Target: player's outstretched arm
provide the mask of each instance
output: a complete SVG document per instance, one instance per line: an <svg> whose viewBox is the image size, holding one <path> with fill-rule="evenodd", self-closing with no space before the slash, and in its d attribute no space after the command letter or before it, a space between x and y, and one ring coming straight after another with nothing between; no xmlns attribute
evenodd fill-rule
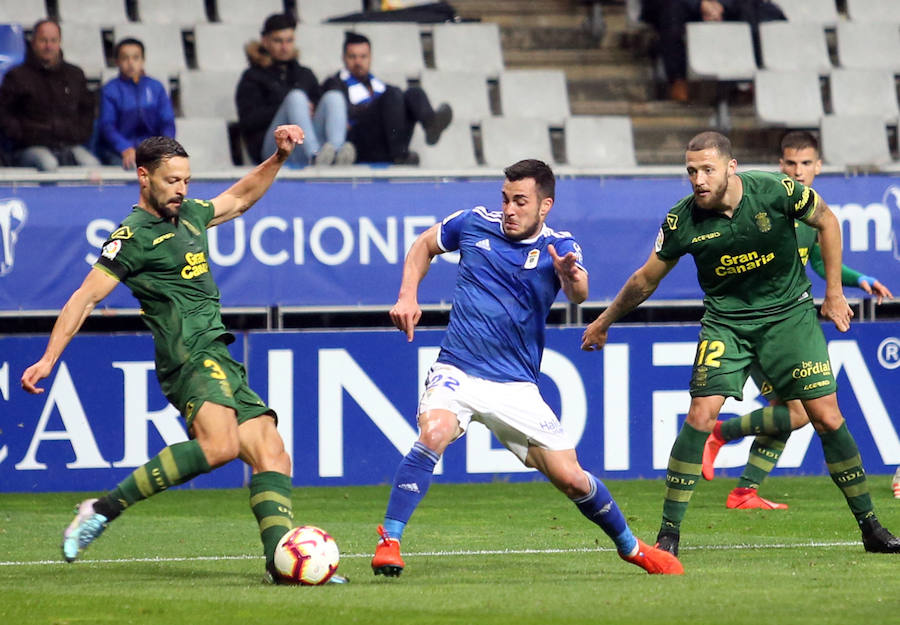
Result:
<svg viewBox="0 0 900 625"><path fill-rule="evenodd" d="M238 217L245 212L262 197L274 181L276 175L295 147L303 142L303 132L298 125L283 125L276 128L274 132L276 147L275 153L221 194L211 200L214 206L214 216L207 226L211 227Z"/></svg>
<svg viewBox="0 0 900 625"><path fill-rule="evenodd" d="M32 394L42 394L45 390L35 385L49 375L67 345L80 328L87 317L97 304L105 298L120 282L100 269L92 268L80 287L72 294L62 310L53 327L45 352L40 360L26 369L21 378L22 388Z"/></svg>
<svg viewBox="0 0 900 625"><path fill-rule="evenodd" d="M631 275L608 308L595 320L588 325L583 335L581 349L587 351L601 350L606 342L609 327L616 321L631 311L652 295L661 281L677 263L677 261L664 261L660 259L654 250L650 255L645 264Z"/></svg>
<svg viewBox="0 0 900 625"><path fill-rule="evenodd" d="M893 295L890 290L873 276L867 275L847 266L846 264L842 264L841 271L841 281L844 286L858 287L868 294L876 296L879 306L885 298L892 299ZM815 242L809 250L809 264L821 278L825 279L825 271L819 244Z"/></svg>
<svg viewBox="0 0 900 625"><path fill-rule="evenodd" d="M826 291L825 298L821 308L821 315L832 320L838 330L842 332L849 330L850 320L853 316L853 311L849 306L843 294L841 279L842 260L841 255L841 233L840 226L835 216L823 199L819 196L814 212L803 221L818 230L818 240L825 268Z"/></svg>
<svg viewBox="0 0 900 625"><path fill-rule="evenodd" d="M560 257L551 243L548 250L553 260L555 270L567 299L573 304L580 304L586 300L588 295L588 274L576 264L576 254L572 251Z"/></svg>
<svg viewBox="0 0 900 625"><path fill-rule="evenodd" d="M434 257L443 252L437 242L437 234L441 224L435 224L418 236L411 246L404 263L402 280L397 302L391 309L389 314L394 325L406 334L409 342L413 340L414 330L421 317L422 313L417 300L418 287L428 270Z"/></svg>

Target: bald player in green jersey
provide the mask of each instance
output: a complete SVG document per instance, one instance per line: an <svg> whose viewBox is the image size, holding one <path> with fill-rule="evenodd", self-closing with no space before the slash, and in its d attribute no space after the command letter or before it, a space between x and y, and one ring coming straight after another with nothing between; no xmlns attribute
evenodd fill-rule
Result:
<svg viewBox="0 0 900 625"><path fill-rule="evenodd" d="M691 402L688 415L672 447L668 465L661 527L656 546L677 555L681 525L695 486L700 478L703 446L727 397L740 398L752 364L761 367L782 399L800 399L821 440L830 475L844 495L862 533L863 544L866 551L900 553L900 540L877 522L859 452L839 410L826 344L810 293L811 286L797 251L795 219L816 229L826 272L826 295L820 311L843 332L849 329L852 312L842 292L840 226L825 202L811 189L784 175L764 172L737 173L729 139L717 132L704 132L692 138L686 149L686 169L694 191L668 211L648 260L627 281L609 307L585 329L581 348L589 352L604 347L610 325L647 299L684 253L693 255L705 306L690 386Z"/></svg>
<svg viewBox="0 0 900 625"><path fill-rule="evenodd" d="M704 479L712 480L714 476L714 463L720 449L726 443L752 434L756 435L750 450L749 458L736 487L729 493L725 506L730 509L787 509L787 504L774 502L759 496L758 489L780 458L791 432L809 423L809 418L800 400L796 399L785 401L779 398L773 386L757 368L750 373L762 394L770 402L770 406L716 424L704 447L702 474ZM782 173L810 188L821 169L822 163L816 138L808 131L792 131L785 135L781 143L780 166ZM798 248L802 264L811 266L820 277L825 277L822 259L817 240L818 231L799 221L795 222ZM891 291L877 279L843 265L841 269L841 281L844 286L857 287L876 297L878 305L886 298L893 298Z"/></svg>
<svg viewBox="0 0 900 625"><path fill-rule="evenodd" d="M139 202L104 244L100 257L83 282L67 301L53 328L43 357L24 372L20 382L26 391L36 394L43 392L36 383L49 376L62 353L89 313L122 281L141 303L142 316L154 336L157 378L166 397L183 415L191 439L168 446L102 497L83 501L63 536L63 558L72 563L128 506L239 458L251 466L250 505L257 520L269 575L278 539L292 527L291 462L276 427L276 415L248 386L244 367L232 359L226 346L235 339L226 331L221 318L218 290L209 269L207 229L235 218L247 211L268 190L281 166L304 137L298 126L279 126L274 132L277 152L221 194L208 201L186 199L191 173L188 155L176 140L164 137L148 137L136 150L137 175L140 189Z"/></svg>

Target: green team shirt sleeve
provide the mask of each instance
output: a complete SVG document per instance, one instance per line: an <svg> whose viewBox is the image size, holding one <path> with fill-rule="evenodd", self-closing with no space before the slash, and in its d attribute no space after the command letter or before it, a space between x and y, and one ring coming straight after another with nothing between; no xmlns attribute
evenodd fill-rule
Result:
<svg viewBox="0 0 900 625"><path fill-rule="evenodd" d="M132 228L128 225L120 225L116 230L112 232L102 247L100 256L94 266L121 282L129 275L135 272L139 269L143 255L142 245L139 239L135 238Z"/></svg>
<svg viewBox="0 0 900 625"><path fill-rule="evenodd" d="M207 229L209 222L213 219L215 211L212 201L206 200L186 199L182 204L179 212L180 218L188 220L199 229Z"/></svg>
<svg viewBox="0 0 900 625"><path fill-rule="evenodd" d="M809 257L809 264L818 275L824 279L825 277L824 263L818 243L815 243L810 250ZM843 286L859 287L859 280L863 274L847 266L842 264L842 272L841 277Z"/></svg>
<svg viewBox="0 0 900 625"><path fill-rule="evenodd" d="M679 223L684 224L690 217L690 209L689 204L692 196L688 196L677 203L667 214L660 227L655 244L655 251L659 259L666 261L675 261L688 252L687 248L678 229Z"/></svg>
<svg viewBox="0 0 900 625"><path fill-rule="evenodd" d="M778 195L779 201L772 203L774 209L781 210L785 214L806 223L813 217L820 203L820 199L818 195L813 189L798 182L783 174L770 174L777 177L784 191L784 196ZM766 175L755 172L757 176Z"/></svg>

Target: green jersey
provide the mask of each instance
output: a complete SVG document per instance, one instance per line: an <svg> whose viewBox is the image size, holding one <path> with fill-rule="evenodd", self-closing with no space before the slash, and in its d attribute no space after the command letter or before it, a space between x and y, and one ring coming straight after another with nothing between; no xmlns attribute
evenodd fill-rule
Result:
<svg viewBox="0 0 900 625"><path fill-rule="evenodd" d="M211 202L196 200L184 200L179 210L179 217L174 224L136 206L105 243L95 267L126 284L140 303L143 319L154 336L157 376L161 381L187 361L192 352L205 347L221 337L228 343L234 339L226 330L220 315L219 292L210 272L208 258L207 224L213 219L214 208Z"/></svg>
<svg viewBox="0 0 900 625"><path fill-rule="evenodd" d="M809 292L811 287L799 255L795 219L805 220L811 218L818 206L818 196L813 190L781 174L752 171L738 174L743 184L743 196L730 218L719 211L698 208L692 194L683 199L671 209L661 227L655 248L658 257L665 261L676 260L686 254L692 254L696 265L698 281L705 295L704 303L708 313L727 319L750 320L785 312L811 299Z"/></svg>

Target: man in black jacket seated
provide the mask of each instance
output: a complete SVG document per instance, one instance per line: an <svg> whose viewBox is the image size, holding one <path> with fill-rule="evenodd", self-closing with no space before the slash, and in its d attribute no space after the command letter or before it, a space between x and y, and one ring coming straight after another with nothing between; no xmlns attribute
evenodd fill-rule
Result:
<svg viewBox="0 0 900 625"><path fill-rule="evenodd" d="M348 165L354 162L356 154L353 144L347 142L347 105L340 91L323 92L313 71L297 62L298 52L295 46L295 18L289 14L273 14L266 19L261 34L261 41L249 43L245 48L251 66L242 74L237 87L236 98L240 129L249 153L256 163L261 162L261 156L274 150L274 129L281 125L299 125L304 132L304 141L288 160L288 166L302 167L310 163L317 165Z"/></svg>
<svg viewBox="0 0 900 625"><path fill-rule="evenodd" d="M426 94L421 88L412 87L404 91L395 86L385 84L370 72L372 51L370 41L365 36L352 32L346 32L343 50L344 69L327 79L322 88L326 90L342 90L348 104L350 128L348 138L356 146L359 162L384 162L406 165L418 165L419 159L417 154L408 150L415 123L421 123L426 133L426 143L433 146L452 120L452 109L445 103L433 109Z"/></svg>

